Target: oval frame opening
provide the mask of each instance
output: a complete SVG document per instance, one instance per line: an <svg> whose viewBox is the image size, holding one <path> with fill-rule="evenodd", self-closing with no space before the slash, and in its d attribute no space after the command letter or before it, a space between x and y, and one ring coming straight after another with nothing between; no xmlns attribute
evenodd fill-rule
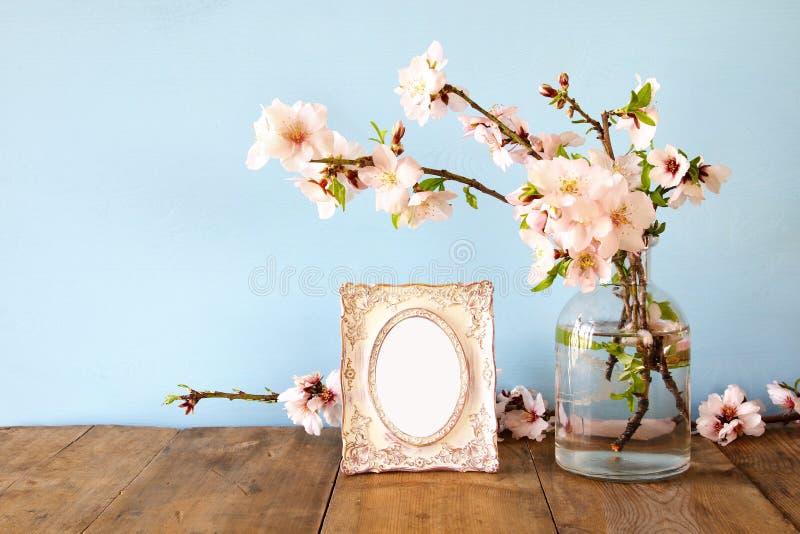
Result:
<svg viewBox="0 0 800 534"><path fill-rule="evenodd" d="M373 345L369 360L368 379L369 394L374 407L382 423L397 437L403 441L418 446L428 445L441 439L451 431L462 414L469 384L469 372L465 355L463 348L454 330L446 321L436 314L423 308L410 308L397 313L386 322L380 330ZM446 335L453 347L458 362L460 382L457 399L449 418L439 429L426 436L417 436L411 435L399 429L385 413L377 389L377 366L382 346L389 332L401 322L410 318L422 318L431 321Z"/></svg>

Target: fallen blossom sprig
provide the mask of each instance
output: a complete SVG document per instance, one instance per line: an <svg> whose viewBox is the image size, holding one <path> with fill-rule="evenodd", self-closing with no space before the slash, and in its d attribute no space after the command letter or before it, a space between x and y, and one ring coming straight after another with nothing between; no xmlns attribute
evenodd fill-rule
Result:
<svg viewBox="0 0 800 534"><path fill-rule="evenodd" d="M547 433L552 429L550 418L554 415L553 411L547 411L547 402L540 393L522 386L517 386L510 391L503 390L496 396L495 413L498 420L498 432L508 430L512 433L512 437L516 439L526 438L538 441L542 441Z"/></svg>
<svg viewBox="0 0 800 534"><path fill-rule="evenodd" d="M177 401L183 401L178 407L184 409L186 415L193 413L198 403L205 398L222 398L230 400L243 400L273 404L279 402L284 403L289 419L295 424L302 425L307 433L320 436L322 425L321 413L327 423L332 426L340 426L342 410L340 373L338 369L329 373L324 382L319 372L294 377L295 386L288 389L279 394L266 387L267 394L252 394L235 389L231 392L197 390L182 384L178 386L190 392L182 395L167 395L163 405L170 405Z"/></svg>
<svg viewBox="0 0 800 534"><path fill-rule="evenodd" d="M742 435L761 436L765 431L767 423L787 423L800 420L800 403L798 399L799 378L793 386L775 381L767 386L767 391L772 403L786 410L783 414L770 416L759 414L765 407L758 401L748 401L744 390L736 384L729 385L722 395L715 393L710 394L707 399L700 404L699 410L700 416L696 421L696 428L699 434L723 446L727 445Z"/></svg>
<svg viewBox="0 0 800 534"><path fill-rule="evenodd" d="M230 400L243 400L267 403L274 403L278 401L279 395L266 387L267 394L255 394L247 393L234 388L232 392L213 391L207 390L196 390L184 384L178 384L179 387L186 389L189 393L181 395L168 394L162 405L170 405L177 401L183 401L178 407L184 409L186 415L194 412L196 406L203 398L222 398Z"/></svg>

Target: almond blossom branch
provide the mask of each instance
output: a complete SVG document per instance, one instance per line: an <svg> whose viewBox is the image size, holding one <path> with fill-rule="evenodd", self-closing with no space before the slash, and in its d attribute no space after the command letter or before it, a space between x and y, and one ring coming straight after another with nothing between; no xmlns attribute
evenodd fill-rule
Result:
<svg viewBox="0 0 800 534"><path fill-rule="evenodd" d="M485 194L493 197L507 204L509 203L505 196L498 192L484 185L476 179L469 178L458 175L445 170L434 169L426 167L422 167L423 172L426 174L438 176L443 178L446 180L455 181L469 186Z"/></svg>
<svg viewBox="0 0 800 534"><path fill-rule="evenodd" d="M772 415L762 416L761 419L766 423L787 423L795 421L800 421L800 413L794 412L786 414L778 415Z"/></svg>
<svg viewBox="0 0 800 534"><path fill-rule="evenodd" d="M163 405L169 405L179 400L183 401L178 407L184 408L187 415L193 412L196 405L204 398L222 398L230 400L243 400L268 403L276 403L278 400L278 394L266 387L267 394L254 394L248 393L235 389L231 392L213 391L199 391L180 383L179 387L189 390L189 394L179 395L167 395Z"/></svg>
<svg viewBox="0 0 800 534"><path fill-rule="evenodd" d="M542 160L542 156L535 151L529 140L524 138L510 128L494 115L482 107L469 97L465 92L447 83L442 90L446 92L456 94L469 104L472 108L480 113L496 124L503 134L519 145L526 148L528 154L536 159Z"/></svg>
<svg viewBox="0 0 800 534"><path fill-rule="evenodd" d="M428 175L437 176L449 181L455 181L469 186L487 195L495 198L508 205L508 202L504 195L495 190L490 188L479 181L475 179L462 176L443 169L437 169L426 167L421 167L422 171ZM347 159L334 157L328 158L323 158L311 160L314 163L322 163L330 165L351 165L359 167L371 166L373 161L371 155L356 159Z"/></svg>
<svg viewBox="0 0 800 534"><path fill-rule="evenodd" d="M609 132L610 126L609 114L608 110L601 113L602 129L602 142L606 152L613 161L615 158Z"/></svg>

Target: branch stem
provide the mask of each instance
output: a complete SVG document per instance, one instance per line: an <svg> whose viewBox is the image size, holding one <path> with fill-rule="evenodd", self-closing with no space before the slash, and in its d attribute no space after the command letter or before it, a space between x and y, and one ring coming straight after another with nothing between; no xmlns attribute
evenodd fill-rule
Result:
<svg viewBox="0 0 800 534"><path fill-rule="evenodd" d="M429 175L438 176L446 180L458 182L469 186L504 203L509 204L505 196L495 190L490 188L477 180L453 173L444 169L435 169L427 167L421 167L424 173ZM347 159L335 157L315 159L310 161L314 163L322 163L330 165L351 165L361 167L372 165L372 158L368 156L356 159Z"/></svg>
<svg viewBox="0 0 800 534"><path fill-rule="evenodd" d="M500 193L486 186L477 180L455 174L443 169L434 169L426 167L421 167L424 173L441 177L446 180L455 181L469 186L487 195L494 197L504 203L508 204L508 200Z"/></svg>
<svg viewBox="0 0 800 534"><path fill-rule="evenodd" d="M527 149L527 153L536 159L542 160L542 156L534 150L532 145L528 139L524 138L505 124L489 111L485 109L473 100L463 91L447 83L442 90L448 93L452 93L457 95L466 101L472 108L480 113L496 124L502 133L517 144Z"/></svg>

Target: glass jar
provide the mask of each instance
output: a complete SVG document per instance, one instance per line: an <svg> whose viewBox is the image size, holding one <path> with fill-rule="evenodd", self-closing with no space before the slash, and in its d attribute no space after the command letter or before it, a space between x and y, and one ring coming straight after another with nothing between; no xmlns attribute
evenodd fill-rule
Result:
<svg viewBox="0 0 800 534"><path fill-rule="evenodd" d="M688 323L674 299L649 282L649 249L638 253L619 253L614 259L616 273L611 284L599 285L593 292L577 294L567 302L559 317L556 329L556 462L564 469L584 476L621 481L642 481L670 477L688 469L690 460L690 337Z"/></svg>

